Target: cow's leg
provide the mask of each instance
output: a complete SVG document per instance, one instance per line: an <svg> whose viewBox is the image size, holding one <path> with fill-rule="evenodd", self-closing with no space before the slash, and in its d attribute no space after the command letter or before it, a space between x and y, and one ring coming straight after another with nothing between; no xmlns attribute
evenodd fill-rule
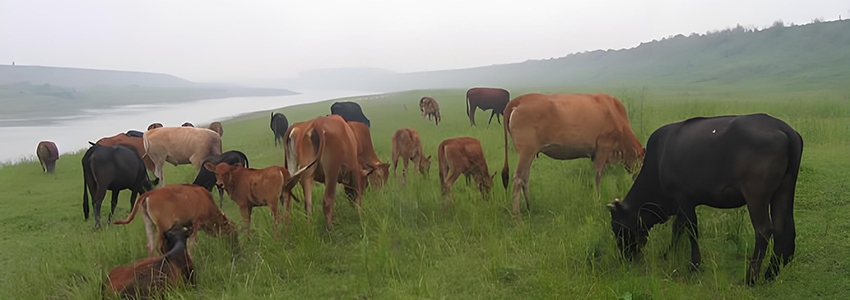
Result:
<svg viewBox="0 0 850 300"><path fill-rule="evenodd" d="M770 208L771 219L773 223L774 237L774 255L765 274L765 278L769 280L774 278L778 274L780 265L785 265L790 261L795 251L795 244L796 232L793 214L793 203L795 183L793 178L786 176L779 188L773 195Z"/></svg>
<svg viewBox="0 0 850 300"><path fill-rule="evenodd" d="M164 162L165 164L164 159L158 159L154 161L155 166L154 175L158 180L157 184L157 188L162 187L164 184L163 172Z"/></svg>
<svg viewBox="0 0 850 300"><path fill-rule="evenodd" d="M609 147L602 146L596 153L592 158L593 163L596 174L595 182L596 188L596 194L601 196L601 191L600 187L602 175L608 161L611 151Z"/></svg>
<svg viewBox="0 0 850 300"><path fill-rule="evenodd" d="M273 197L266 197L266 201L271 211L273 219L273 229L275 233L278 231L279 221L278 207L278 203L285 201L282 199L284 193L280 193L280 194Z"/></svg>
<svg viewBox="0 0 850 300"><path fill-rule="evenodd" d="M283 206L284 214L283 212L284 219L285 229L289 227L290 223L291 211L291 197L290 193L284 192L285 193L281 193L280 199L281 203Z"/></svg>
<svg viewBox="0 0 850 300"><path fill-rule="evenodd" d="M130 211L134 207L136 199L137 199L138 195L142 194L144 193L143 189L141 192L138 190L131 190L130 205Z"/></svg>
<svg viewBox="0 0 850 300"><path fill-rule="evenodd" d="M108 186L108 183L104 182L104 184L100 184L96 193L92 201L93 208L95 217L95 227L100 229L101 225L100 220L102 203L106 193L106 186Z"/></svg>
<svg viewBox="0 0 850 300"><path fill-rule="evenodd" d="M301 183L304 195L305 214L308 221L312 220L311 219L312 209L312 188L314 180L312 175L308 176L305 175L301 180Z"/></svg>
<svg viewBox="0 0 850 300"><path fill-rule="evenodd" d="M470 103L468 103L468 111L467 111L471 126L475 126L476 125L474 120L475 112L477 106L473 105Z"/></svg>
<svg viewBox="0 0 850 300"><path fill-rule="evenodd" d="M251 219L252 211L253 207L249 204L244 204L246 205L240 206L240 213L242 217L244 225L244 231L246 232L250 232Z"/></svg>
<svg viewBox="0 0 850 300"><path fill-rule="evenodd" d="M108 223L112 223L112 217L114 213L116 207L118 203L118 197L120 193L120 190L113 190L111 193L112 198L111 199L111 208L110 212L108 216Z"/></svg>
<svg viewBox="0 0 850 300"><path fill-rule="evenodd" d="M502 125L500 124L502 124L500 118L501 120L502 113L498 113L496 116L498 124Z"/></svg>
<svg viewBox="0 0 850 300"><path fill-rule="evenodd" d="M760 189L756 188L748 188L756 184L751 184L745 183L742 189L742 193L747 203L748 210L755 233L755 243L753 253L751 258L746 276L746 283L750 285L754 284L757 278L773 229L770 218L768 203L768 199Z"/></svg>
<svg viewBox="0 0 850 300"><path fill-rule="evenodd" d="M323 198L323 212L325 216L326 222L326 229L330 231L333 227L332 223L335 198L337 191L337 186L338 178L340 171L338 167L325 170L325 192Z"/></svg>
<svg viewBox="0 0 850 300"><path fill-rule="evenodd" d="M491 115L488 121L488 125L487 128L488 130L491 123L493 118L496 114L496 110L494 108L491 113Z"/></svg>
<svg viewBox="0 0 850 300"><path fill-rule="evenodd" d="M402 160L403 165L402 176L402 185L406 185L406 176L408 172L409 162L411 159L411 157L403 157ZM415 170L419 170L419 167L420 163L418 159L414 159L413 162Z"/></svg>
<svg viewBox="0 0 850 300"><path fill-rule="evenodd" d="M443 196L450 202L448 203L453 203L453 196L451 190L451 188L455 183L461 174L457 168L450 168L447 177L445 181L441 182L441 189Z"/></svg>
<svg viewBox="0 0 850 300"><path fill-rule="evenodd" d="M673 231L673 235L669 252L676 247L681 236L684 234L688 236L691 248L691 260L692 268L695 270L699 268L701 264L701 254L698 243L698 224L694 206L687 206L685 207L680 207L674 222ZM679 199L677 203L686 203L687 199Z"/></svg>
<svg viewBox="0 0 850 300"><path fill-rule="evenodd" d="M531 164L533 160L533 153L535 153L534 149L528 150L518 148L518 163L513 178L514 182L513 187L513 204L512 209L515 217L521 217L520 206L520 199L521 193L525 201L527 209L530 210L528 184Z"/></svg>
<svg viewBox="0 0 850 300"><path fill-rule="evenodd" d="M399 149L398 149L395 147L393 147L397 149L393 149L392 154L392 158L391 158L393 166L393 177L396 177L397 175L398 160L400 155Z"/></svg>

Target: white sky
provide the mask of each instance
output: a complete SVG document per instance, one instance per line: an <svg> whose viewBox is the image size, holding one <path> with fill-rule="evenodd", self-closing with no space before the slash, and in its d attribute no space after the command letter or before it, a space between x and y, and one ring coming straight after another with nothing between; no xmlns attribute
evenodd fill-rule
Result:
<svg viewBox="0 0 850 300"><path fill-rule="evenodd" d="M166 73L196 81L230 81L290 77L308 69L346 67L373 67L403 72L462 68L563 56L585 50L630 48L642 42L677 34L701 33L737 25L767 27L780 18L787 23L804 24L815 18L831 20L850 17L850 0L730 0L698 1L656 0L572 1L430 0L426 1L384 0L223 1L203 0L0 0L0 64L40 65L157 72Z"/></svg>

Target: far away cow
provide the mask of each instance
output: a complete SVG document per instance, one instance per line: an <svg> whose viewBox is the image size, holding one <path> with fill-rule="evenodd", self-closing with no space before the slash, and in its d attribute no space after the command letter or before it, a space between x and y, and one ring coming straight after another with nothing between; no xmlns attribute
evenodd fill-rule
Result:
<svg viewBox="0 0 850 300"><path fill-rule="evenodd" d="M60 157L58 149L54 142L50 141L41 141L37 146L36 154L43 169L43 172L46 172L52 174L54 173L55 163Z"/></svg>
<svg viewBox="0 0 850 300"><path fill-rule="evenodd" d="M355 136L357 143L357 150L358 160L361 166L367 173L367 177L370 183L376 189L380 189L387 182L389 174L389 164L381 162L374 150L371 136L369 128L365 124L358 122L351 121L347 122Z"/></svg>
<svg viewBox="0 0 850 300"><path fill-rule="evenodd" d="M474 119L476 108L480 108L483 112L489 109L492 109L491 115L488 122L488 128L494 115L497 117L497 122L500 122L499 117L500 115L504 116L504 110L510 100L510 95L507 90L499 88L482 88L478 87L469 89L466 94L467 113L471 126L476 126Z"/></svg>
<svg viewBox="0 0 850 300"><path fill-rule="evenodd" d="M222 162L232 165L239 163L248 169L249 163L247 156L239 150L231 150L218 155L208 156L204 161L204 163L210 162L215 165ZM219 207L223 207L223 197L224 189L216 185L216 177L214 171L207 170L206 168L201 168L198 173L193 183L193 184L201 186L211 192L213 187L217 187L219 194Z"/></svg>
<svg viewBox="0 0 850 300"><path fill-rule="evenodd" d="M433 117L437 126L441 120L440 110L437 102L434 98L430 97L424 97L420 99L420 109L423 115L423 119L426 115L429 121Z"/></svg>
<svg viewBox="0 0 850 300"><path fill-rule="evenodd" d="M189 122L186 122L182 124L181 127L194 127L194 125L193 124Z"/></svg>
<svg viewBox="0 0 850 300"><path fill-rule="evenodd" d="M125 299L144 299L155 298L161 293L170 288L174 288L187 284L194 284L195 280L193 262L188 252L187 241L188 236L196 231L192 226L191 222L176 223L160 236L165 242L167 250L163 256L150 257L128 264L117 267L110 270L104 283L102 297L106 299L113 295Z"/></svg>
<svg viewBox="0 0 850 300"><path fill-rule="evenodd" d="M148 130L143 137L146 154L153 162L155 166L154 173L158 181L157 187L164 185L163 171L163 167L166 161L176 166L183 164L192 164L195 169L199 171L204 160L209 156L221 154L221 137L215 132L205 128L183 127L164 127Z"/></svg>
<svg viewBox="0 0 850 300"><path fill-rule="evenodd" d="M778 273L780 265L788 264L794 253L796 232L793 215L793 203L803 147L803 141L799 133L784 122L765 114L706 118L694 118L663 126L652 133L647 143L646 157L642 169L622 202L616 199L610 205L612 230L616 236L619 249L629 258L633 257L645 243L649 231L653 226L664 222L671 216L675 216L671 249L683 234L689 235L692 265L697 268L701 263L700 249L697 243L698 233L696 206L703 205L718 208L736 208L746 205L755 231L755 245L746 275L746 283L753 284L756 280L772 234L774 255L764 277L770 279Z"/></svg>
<svg viewBox="0 0 850 300"><path fill-rule="evenodd" d="M98 140L96 144L103 146L123 145L132 148L143 160L146 170L152 172L155 166L152 160L144 154L146 154L144 146L143 134L140 135L138 131L132 131L132 130L125 133L120 133L110 137L105 137Z"/></svg>
<svg viewBox="0 0 850 300"><path fill-rule="evenodd" d="M451 188L459 177L464 174L467 178L471 177L475 180L476 184L484 199L489 199L489 194L492 187L492 181L496 174L495 172L490 176L480 141L471 137L458 137L444 140L438 147L438 159L441 187L442 194L451 201L452 197L451 192Z"/></svg>
<svg viewBox="0 0 850 300"><path fill-rule="evenodd" d="M504 187L508 187L508 135L512 137L515 149L519 157L513 180L513 214L520 216L520 193L524 196L528 209L528 183L531 164L536 153L541 152L554 159L563 160L582 158L592 158L596 172L596 188L598 193L602 173L606 165L622 162L630 173L642 162L644 150L632 130L624 107L620 101L614 97L606 94L545 94L531 93L514 98L505 109L504 135L505 147L505 156L504 167L501 174Z"/></svg>
<svg viewBox="0 0 850 300"><path fill-rule="evenodd" d="M398 166L398 159L401 158L403 163L402 180L402 184L406 184L406 177L409 161L413 161L414 168L424 175L427 175L430 169L431 161L431 155L425 156L418 132L414 129L410 128L403 128L396 130L392 138L392 151L393 173L395 177Z"/></svg>
<svg viewBox="0 0 850 300"><path fill-rule="evenodd" d="M308 168L300 181L304 192L306 214L309 218L312 208L312 185L314 180L325 184L325 193L323 199L323 210L326 220L327 229L332 230L333 210L338 183L342 184L349 199L355 202L357 209L361 210L361 196L367 185L366 173L359 164L357 153L357 143L353 131L343 118L337 115L319 117L312 120L293 124L287 132L285 139L285 165L290 172L294 172L298 168L315 160L319 161L313 168Z"/></svg>
<svg viewBox="0 0 850 300"><path fill-rule="evenodd" d="M131 148L123 145L107 146L92 144L83 157L81 161L84 177L83 208L85 219L89 219L89 207L88 202L89 192L91 194L95 217L95 227L100 228L100 220L101 206L107 190L112 191L111 211L108 217L110 221L117 205L118 197L121 190L129 188L132 192L130 199L131 207L135 204L136 195L152 189L144 164L136 152Z"/></svg>
<svg viewBox="0 0 850 300"><path fill-rule="evenodd" d="M163 126L163 124L159 123L153 123L148 126L147 130L149 130L157 128L162 128Z"/></svg>
<svg viewBox="0 0 850 300"><path fill-rule="evenodd" d="M273 132L274 136L275 146L280 144L289 126L287 118L281 113L276 113L272 112L270 124L270 127Z"/></svg>
<svg viewBox="0 0 850 300"><path fill-rule="evenodd" d="M223 136L223 128L221 123L219 122L212 122L208 127L208 129L212 130L219 134L219 136Z"/></svg>
<svg viewBox="0 0 850 300"><path fill-rule="evenodd" d="M166 230L181 223L191 222L195 230L191 235L189 248L196 243L197 231L203 231L212 236L228 236L234 249L237 245L237 233L234 225L215 204L211 194L200 186L188 184L172 184L152 190L141 195L127 218L123 220L115 221L114 224L119 225L129 224L137 214L141 214L145 224L147 243L146 248L150 256L155 256L158 250L165 254L168 250L166 241L162 239Z"/></svg>
<svg viewBox="0 0 850 300"><path fill-rule="evenodd" d="M331 109L331 114L339 115L346 121L355 121L363 123L370 127L370 121L364 114L361 107L358 103L354 102L346 101L341 102L336 102L332 104Z"/></svg>

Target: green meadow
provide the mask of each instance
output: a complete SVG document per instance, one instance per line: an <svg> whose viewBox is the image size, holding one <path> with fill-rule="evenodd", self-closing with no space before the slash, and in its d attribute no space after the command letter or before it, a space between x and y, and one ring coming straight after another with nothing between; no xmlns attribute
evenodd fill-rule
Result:
<svg viewBox="0 0 850 300"><path fill-rule="evenodd" d="M671 222L654 227L642 255L632 262L621 260L610 227L610 215L604 206L614 198L623 197L631 186L631 176L620 166L611 166L604 172L600 195L596 195L591 160L557 161L542 155L532 165L530 184L530 211L523 208L522 220L511 218L509 194L496 176L491 201L483 201L478 191L459 179L453 189L455 202L449 206L440 194L436 158L428 177L411 172L407 187L400 186L399 178L391 178L382 190L367 189L360 215L341 192L337 197L333 232L326 232L320 202L324 186L316 184L312 222L308 222L301 202L293 204L292 223L275 238L268 208L254 209L252 235L240 234L241 251L234 255L226 241L200 233L198 244L192 249L198 285L168 292L166 299L695 299L850 299L850 206L845 205L850 191L850 93L847 89L795 89L789 86L694 85L684 86L511 89L512 98L527 92L607 92L619 98L626 106L634 130L642 144L658 126L691 117L764 112L784 120L801 133L805 142L796 198L797 249L795 258L774 281L743 286L746 265L754 244L753 231L746 208L722 210L698 207L702 268L691 272L684 238L678 254L664 259L662 254L670 244ZM110 225L95 231L92 220L84 221L81 206L82 176L79 153L61 156L54 175L43 173L37 161L0 166L0 195L0 299L99 299L104 278L111 268L146 257L144 227L140 219L126 226ZM491 173L501 170L504 157L503 128L495 122L487 129L488 112L476 114L477 127L471 127L465 113L464 90L420 90L389 94L380 99L359 101L372 123L372 140L379 158L388 162L391 154L391 136L396 129L409 126L419 131L426 153L435 157L438 144L445 138L471 135L482 142ZM274 146L267 111L224 122L223 151L234 149L245 152L254 168L283 164L283 148ZM292 123L328 114L331 101L279 109ZM443 119L439 126L421 118L417 103L423 95L439 100ZM196 173L191 166L165 166L166 183L191 183ZM122 192L114 219L123 219L129 213L129 191ZM238 225L242 221L236 205L227 198L223 210ZM515 170L516 154L510 150L511 173ZM108 195L104 205L104 220L109 210Z"/></svg>

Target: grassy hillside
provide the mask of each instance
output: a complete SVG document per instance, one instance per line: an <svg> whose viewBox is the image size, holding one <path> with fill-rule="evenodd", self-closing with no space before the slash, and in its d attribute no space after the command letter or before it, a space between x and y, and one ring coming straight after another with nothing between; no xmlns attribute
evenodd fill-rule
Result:
<svg viewBox="0 0 850 300"><path fill-rule="evenodd" d="M542 155L531 168L531 208L520 223L511 219L509 194L496 183L491 201L486 202L460 179L454 188L455 205L447 205L440 196L436 164L427 177L413 175L405 188L392 178L382 191L366 190L362 216L340 194L336 201L335 232L326 232L319 202L323 187L317 184L311 223L306 222L302 204L294 204L292 226L275 240L267 207L254 209L252 237L240 236L242 251L233 255L225 242L202 233L193 253L198 279L198 287L173 291L167 299L342 299L812 299L850 299L850 264L849 207L841 200L850 197L846 181L850 174L850 96L833 91L777 92L775 87L764 85L758 93L715 86L698 89L608 89L568 91L606 91L619 97L627 108L633 128L642 144L658 126L695 116L765 112L784 120L800 132L805 141L795 209L798 234L796 258L775 281L751 287L742 286L747 258L753 248L753 231L745 209L698 209L703 266L697 273L687 271L688 252L662 259L670 239L670 223L654 228L643 256L633 262L620 261L605 206L613 197L622 197L631 185L631 177L619 166L606 169L600 197L595 196L592 169L590 160L557 161ZM93 221L84 222L80 211L81 153L61 156L54 175L43 174L35 161L0 168L0 193L0 238L0 299L99 299L102 280L110 268L145 257L144 227L140 219L127 226L111 226L92 232ZM427 155L435 155L437 144L445 138L467 135L481 139L491 172L500 169L504 151L501 127L484 127L486 114L478 112L479 127L470 127L464 113L463 89L401 92L361 103L372 124L371 130L376 152L382 160L390 159L390 138L395 129L410 126L420 131ZM245 151L253 168L283 163L282 148L274 147L266 112L224 123L223 148ZM420 118L416 105L420 96L434 96L441 104L443 120L439 126ZM293 123L326 114L329 102L280 109ZM167 166L165 170L168 183L191 182L196 171L189 166ZM234 221L241 222L236 205L228 199L223 210ZM128 215L127 192L122 193L116 219ZM535 91L567 91L566 89L514 89L513 94ZM510 153L511 168L516 162L516 154Z"/></svg>

